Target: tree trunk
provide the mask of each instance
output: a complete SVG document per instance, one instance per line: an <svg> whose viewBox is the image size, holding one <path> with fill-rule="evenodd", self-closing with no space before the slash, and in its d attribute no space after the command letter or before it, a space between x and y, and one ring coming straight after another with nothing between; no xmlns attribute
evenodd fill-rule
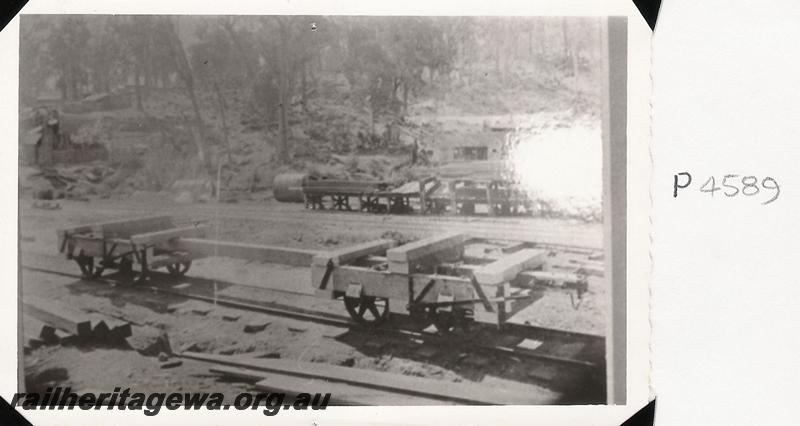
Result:
<svg viewBox="0 0 800 426"><path fill-rule="evenodd" d="M198 102L195 93L194 80L191 68L186 54L174 23L170 17L165 17L168 26L170 39L169 44L172 54L175 59L179 77L183 80L187 95L190 99L195 117L195 125L193 128L192 134L197 151L198 159L203 166L207 171L211 168L209 160L206 154L204 136L204 123Z"/></svg>
<svg viewBox="0 0 800 426"><path fill-rule="evenodd" d="M222 127L224 141L227 155L226 162L230 164L231 160L231 146L229 137L229 133L227 121L227 116L226 112L227 108L225 100L222 94L218 83L214 82L214 87L217 98ZM221 176L222 167L223 163L222 159L222 155L218 155L217 160L217 176L215 188L215 194L217 202L219 202L222 183ZM251 192L252 190L252 184L251 186Z"/></svg>
<svg viewBox="0 0 800 426"><path fill-rule="evenodd" d="M71 65L70 68L70 97L71 100L78 100L78 84L77 77L74 65Z"/></svg>
<svg viewBox="0 0 800 426"><path fill-rule="evenodd" d="M135 79L134 86L136 98L137 108L139 111L143 111L142 99L140 83L140 68L138 64L137 64L134 71Z"/></svg>
<svg viewBox="0 0 800 426"><path fill-rule="evenodd" d="M308 113L307 102L307 92L306 94L307 86L307 66L305 61L303 61L301 67L301 104L303 112Z"/></svg>
<svg viewBox="0 0 800 426"><path fill-rule="evenodd" d="M198 152L198 160L207 168L211 165L206 155L204 143L204 124L194 90L192 85L187 91L191 101L196 123L195 124L196 133L193 134Z"/></svg>
<svg viewBox="0 0 800 426"><path fill-rule="evenodd" d="M407 115L408 111L408 96L409 92L408 81L404 79L403 86L403 115Z"/></svg>
<svg viewBox="0 0 800 426"><path fill-rule="evenodd" d="M281 81L279 89L279 103L278 107L279 119L280 149L280 158L283 163L290 161L288 137L287 102L285 83ZM281 80L285 80L282 77Z"/></svg>
<svg viewBox="0 0 800 426"><path fill-rule="evenodd" d="M533 59L533 29L528 30L528 55L529 59Z"/></svg>
<svg viewBox="0 0 800 426"><path fill-rule="evenodd" d="M500 64L501 60L501 43L498 39L495 44L495 70L498 75L500 74L501 68Z"/></svg>
<svg viewBox="0 0 800 426"><path fill-rule="evenodd" d="M279 66L279 103L278 107L279 119L280 147L280 160L285 163L290 160L288 125L287 111L289 100L289 80L288 71L289 63L288 59L289 51L289 28L287 22L281 17L277 17L279 29L280 41Z"/></svg>
<svg viewBox="0 0 800 426"><path fill-rule="evenodd" d="M577 89L577 81L579 74L579 57L578 50L575 46L571 50L571 59L572 71L573 75L576 85L576 91Z"/></svg>
<svg viewBox="0 0 800 426"><path fill-rule="evenodd" d="M250 59L249 53L245 51L238 34L236 33L233 21L224 21L222 25L235 45L238 52L241 55L242 61L245 65L248 79L254 82L257 75L257 72Z"/></svg>

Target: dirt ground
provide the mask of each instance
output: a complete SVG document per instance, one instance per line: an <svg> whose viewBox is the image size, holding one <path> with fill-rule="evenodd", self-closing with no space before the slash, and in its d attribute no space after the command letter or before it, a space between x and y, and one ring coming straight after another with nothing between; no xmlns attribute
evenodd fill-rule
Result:
<svg viewBox="0 0 800 426"><path fill-rule="evenodd" d="M165 331L173 352L188 349L221 354L239 354L335 364L459 382L471 381L538 394L559 402L596 402L582 392L587 380L584 373L571 367L558 367L533 360L493 359L456 348L431 347L418 341L381 336L366 336L335 327L262 314L248 313L211 304L119 285L115 286L23 269L21 278L22 294L52 298L78 309L100 312L133 322L136 336L146 339ZM415 230L414 221L387 217L320 213L321 220L310 220L302 205L282 205L273 211L248 205L182 205L155 198L146 202L140 199L123 202L83 202L61 201L61 210L31 209L32 200L20 200L20 264L77 273L75 264L57 256L56 228L154 213L171 213L188 217L218 217L212 224L211 237L225 240L326 250L383 237L397 237L397 228L404 237L415 238L427 235L440 224L446 229L458 220L440 217ZM52 384L70 385L75 389L109 389L124 382L142 391L212 389L231 394L249 389L246 384L222 381L208 371L208 364L187 360L175 369L161 369L157 356L144 356L131 348L64 346L44 346L24 356L29 385L34 387ZM218 295L290 305L344 316L342 302L311 298L309 269L210 257L195 262L189 275L238 285L219 284ZM559 291L545 292L537 302L514 318L537 325L598 334L604 333L605 288L602 279L592 279L587 297L577 310L571 307L569 294ZM485 231L507 237L522 219L509 220L507 226L499 226L488 218L470 218L458 226L485 227ZM244 333L244 324L269 324L259 333ZM569 224L554 222L550 228L569 228ZM546 228L547 224L528 219L535 227ZM187 283L175 282L175 286L187 287ZM304 226L286 226L299 221Z"/></svg>

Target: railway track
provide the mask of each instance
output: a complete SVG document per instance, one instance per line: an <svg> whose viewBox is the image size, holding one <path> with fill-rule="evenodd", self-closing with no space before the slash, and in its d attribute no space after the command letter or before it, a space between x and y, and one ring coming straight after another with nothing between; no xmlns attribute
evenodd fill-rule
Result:
<svg viewBox="0 0 800 426"><path fill-rule="evenodd" d="M143 285L118 286L119 291L156 291L163 294L195 300L250 312L256 312L344 328L361 334L389 336L426 341L436 345L450 347L456 346L497 356L525 358L587 370L593 374L602 374L604 346L604 336L518 324L507 324L502 331L498 331L496 326L479 323L469 337L444 335L417 328L415 323L405 316L395 315L390 325L375 328L362 326L352 321L349 317L272 302L248 300L237 297L214 295L211 289L217 281L204 278L182 277L181 283L191 283L190 290L172 288L169 284L175 284L175 279L164 273L153 272L151 281ZM35 265L30 260L37 257L41 260L46 257L50 263L56 257L29 252L20 254L24 262L21 269L82 280L87 280L79 274L68 272L63 268L55 269ZM558 356L558 348L577 344L584 346L583 355ZM314 298L304 293L258 287L263 292L289 294L298 298ZM538 342L549 350L528 349L516 345L522 341ZM120 281L119 277L112 276L91 279L95 282L109 284ZM247 287L234 283L221 283L221 285Z"/></svg>
<svg viewBox="0 0 800 426"><path fill-rule="evenodd" d="M536 242L566 248L578 248L598 250L602 248L602 226L598 224L582 224L569 221L533 218L464 217L454 216L377 215L356 212L318 211L313 212L291 206L238 206L202 204L189 205L159 204L157 208L151 205L127 202L105 205L101 202L92 202L91 213L101 213L110 216L130 216L136 213L152 213L156 210L161 214L191 215L194 219L219 220L229 219L263 221L297 225L312 224L331 226L349 226L359 228L368 227L410 233L428 233L448 231L468 232L472 235L484 238L511 238ZM86 211L86 205L71 205L65 203L62 211L75 212ZM34 217L38 214L32 211Z"/></svg>

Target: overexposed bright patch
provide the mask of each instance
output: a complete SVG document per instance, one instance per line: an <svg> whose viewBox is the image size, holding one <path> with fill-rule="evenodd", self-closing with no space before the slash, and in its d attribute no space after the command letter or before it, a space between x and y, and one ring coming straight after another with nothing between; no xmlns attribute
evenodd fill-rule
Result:
<svg viewBox="0 0 800 426"><path fill-rule="evenodd" d="M601 131L599 123L594 121L580 121L563 126L532 127L518 130L511 137L508 160L513 177L520 187L534 198L547 201L569 209L601 208L602 192L602 150Z"/></svg>

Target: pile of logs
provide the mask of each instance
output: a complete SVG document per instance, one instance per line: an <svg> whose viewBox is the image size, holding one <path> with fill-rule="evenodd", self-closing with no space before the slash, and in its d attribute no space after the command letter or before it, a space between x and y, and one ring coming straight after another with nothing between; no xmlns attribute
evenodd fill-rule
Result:
<svg viewBox="0 0 800 426"><path fill-rule="evenodd" d="M32 350L44 345L65 344L94 344L117 345L123 344L132 334L131 323L98 313L88 313L72 309L61 305L56 302L35 297L24 297L22 311L24 316L22 331L24 335L24 348Z"/></svg>

